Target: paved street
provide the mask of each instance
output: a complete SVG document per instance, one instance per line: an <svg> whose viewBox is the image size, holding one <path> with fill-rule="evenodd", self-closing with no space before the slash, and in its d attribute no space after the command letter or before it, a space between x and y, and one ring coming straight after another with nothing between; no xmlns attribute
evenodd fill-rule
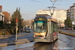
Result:
<svg viewBox="0 0 75 50"><path fill-rule="evenodd" d="M70 36L62 34L59 34L59 39L53 43L37 43L33 42L24 44L16 45L9 46L5 47L0 47L0 50L55 50L53 49L58 50L75 50L75 37ZM33 35L28 35L26 38L28 38L28 36L32 36ZM18 37L20 38L24 38L25 37ZM29 37L29 39L30 39L30 38Z"/></svg>
<svg viewBox="0 0 75 50"><path fill-rule="evenodd" d="M16 36L17 35L7 35L3 36L5 35L0 35L0 39L4 39L9 38ZM21 36L29 34L30 33L23 32L21 32L17 34L18 37L22 37Z"/></svg>
<svg viewBox="0 0 75 50"><path fill-rule="evenodd" d="M33 31L30 32L32 33L23 33L26 34L30 34L30 35L18 37L17 39L22 39L26 38L31 41L33 41L33 37L32 39L33 35ZM0 39L0 43L6 42L10 42L15 41L15 36L14 38L10 38L4 39Z"/></svg>

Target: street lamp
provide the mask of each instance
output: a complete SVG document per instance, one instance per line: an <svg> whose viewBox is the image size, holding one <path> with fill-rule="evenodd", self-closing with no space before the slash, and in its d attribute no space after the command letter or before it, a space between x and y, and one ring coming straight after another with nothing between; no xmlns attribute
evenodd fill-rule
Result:
<svg viewBox="0 0 75 50"><path fill-rule="evenodd" d="M54 13L55 7L50 7L48 7L50 12L51 18ZM51 10L52 8L53 8L52 13Z"/></svg>
<svg viewBox="0 0 75 50"><path fill-rule="evenodd" d="M74 26L73 25L75 25L75 22L73 21L72 20L72 30L74 30Z"/></svg>
<svg viewBox="0 0 75 50"><path fill-rule="evenodd" d="M54 5L57 0L50 0L53 5L54 7Z"/></svg>

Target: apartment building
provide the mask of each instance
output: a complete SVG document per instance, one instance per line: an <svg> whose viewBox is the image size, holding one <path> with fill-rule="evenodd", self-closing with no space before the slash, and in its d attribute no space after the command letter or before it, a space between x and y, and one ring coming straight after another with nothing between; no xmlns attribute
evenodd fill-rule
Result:
<svg viewBox="0 0 75 50"><path fill-rule="evenodd" d="M72 21L72 29L75 29L75 3L71 6L70 7L70 17Z"/></svg>
<svg viewBox="0 0 75 50"><path fill-rule="evenodd" d="M4 18L4 23L5 23L9 22L10 18L10 13L9 13L5 11L3 12L4 16L5 20Z"/></svg>
<svg viewBox="0 0 75 50"><path fill-rule="evenodd" d="M4 16L2 6L0 4L0 21L4 21Z"/></svg>
<svg viewBox="0 0 75 50"><path fill-rule="evenodd" d="M70 9L68 9L67 12L67 17L71 18L70 15Z"/></svg>

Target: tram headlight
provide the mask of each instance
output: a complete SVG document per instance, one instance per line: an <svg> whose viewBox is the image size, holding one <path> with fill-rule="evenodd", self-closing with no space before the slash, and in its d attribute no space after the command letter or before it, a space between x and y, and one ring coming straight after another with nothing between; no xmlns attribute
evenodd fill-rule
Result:
<svg viewBox="0 0 75 50"><path fill-rule="evenodd" d="M42 35L45 35L43 32Z"/></svg>
<svg viewBox="0 0 75 50"><path fill-rule="evenodd" d="M50 19L47 20L50 21Z"/></svg>

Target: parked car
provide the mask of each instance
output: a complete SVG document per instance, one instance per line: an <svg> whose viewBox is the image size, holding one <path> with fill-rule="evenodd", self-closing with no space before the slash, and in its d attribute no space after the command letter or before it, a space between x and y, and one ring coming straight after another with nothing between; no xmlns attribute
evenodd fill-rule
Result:
<svg viewBox="0 0 75 50"><path fill-rule="evenodd" d="M72 30L70 27L69 30Z"/></svg>
<svg viewBox="0 0 75 50"><path fill-rule="evenodd" d="M31 32L31 31L28 27L27 29L26 27L25 32Z"/></svg>
<svg viewBox="0 0 75 50"><path fill-rule="evenodd" d="M69 27L65 26L64 28L65 30L69 30Z"/></svg>
<svg viewBox="0 0 75 50"><path fill-rule="evenodd" d="M21 32L24 30L20 29Z"/></svg>

